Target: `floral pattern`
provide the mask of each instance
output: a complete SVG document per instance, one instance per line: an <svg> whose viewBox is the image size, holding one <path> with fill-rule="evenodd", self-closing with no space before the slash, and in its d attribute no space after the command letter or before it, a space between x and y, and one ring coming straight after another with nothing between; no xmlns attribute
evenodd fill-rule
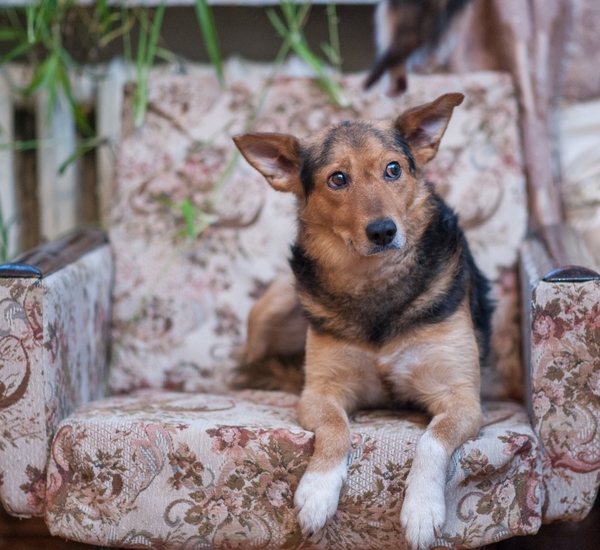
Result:
<svg viewBox="0 0 600 550"><path fill-rule="evenodd" d="M363 75L343 76L339 81L352 105L344 109L332 105L312 79L279 77L272 84L255 68L244 66L228 73L229 89L221 91L214 76L163 76L150 82L148 116L145 125L135 132L131 129L130 101L125 101L125 126L117 169L110 235L116 258L113 347L110 387L117 393L145 387L177 389L187 391L225 392L246 336L246 320L257 295L285 266L295 231L295 198L276 192L236 152L230 136L247 130L284 132L305 136L327 125L349 119L395 117L405 108L429 101L446 92L463 91L467 97L455 112L436 158L428 167L427 176L459 214L477 261L493 283L493 293L498 305L494 320L492 364L485 372L486 395L522 397L520 332L516 268L517 252L526 230L525 188L517 127L517 107L510 77L498 73L410 76L407 95L392 100L384 95L383 86L366 95L362 88ZM215 203L219 221L195 239L187 237L180 205L187 200L198 209L210 202L216 189L222 189Z"/></svg>
<svg viewBox="0 0 600 550"><path fill-rule="evenodd" d="M110 248L104 246L43 279L0 279L0 426L0 471L4 480L0 487L0 499L8 512L21 516L42 515L44 510L45 473L49 446L58 423L79 405L102 396L106 377L110 293L112 281Z"/></svg>
<svg viewBox="0 0 600 550"><path fill-rule="evenodd" d="M586 516L593 504L600 484L600 439L598 435L600 428L600 311L598 303L600 295L600 281L591 281L582 283L537 283L533 290L531 310L531 406L534 426L543 444L544 452L544 480L547 492L544 517L546 521L561 519L579 520Z"/></svg>
<svg viewBox="0 0 600 550"><path fill-rule="evenodd" d="M108 364L109 327L113 276L111 251L107 245L85 255L80 259L43 279L44 291L44 313L43 326L45 409L47 433L50 441L59 422L79 405L101 398L105 393Z"/></svg>
<svg viewBox="0 0 600 550"><path fill-rule="evenodd" d="M382 411L359 412L351 417L352 448L348 458L349 474L336 515L310 541L302 538L293 509L293 495L313 450L313 434L299 427L295 407L298 397L278 392L243 391L224 396L186 394L143 389L126 397L115 397L87 405L62 422L54 442L49 466L46 519L53 534L90 543L126 548L236 548L258 545L263 548L396 549L405 547L398 517L416 442L427 425L427 417L422 413ZM543 499L542 466L537 438L522 407L511 402L490 402L485 405L484 425L478 437L470 440L454 453L447 480L447 520L438 543L442 546L472 548L511 536L536 532L540 525Z"/></svg>
<svg viewBox="0 0 600 550"><path fill-rule="evenodd" d="M0 426L0 470L3 474L3 482L0 488L0 497L5 508L10 514L27 516L40 513L43 509L37 496L39 491L32 487L34 472L44 472L49 442L46 438L43 392L42 358L43 352L43 287L38 279L0 279Z"/></svg>

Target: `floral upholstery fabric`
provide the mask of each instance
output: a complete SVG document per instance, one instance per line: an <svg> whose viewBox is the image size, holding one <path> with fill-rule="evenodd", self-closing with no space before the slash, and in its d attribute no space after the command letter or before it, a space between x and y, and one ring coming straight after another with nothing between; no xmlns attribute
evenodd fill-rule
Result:
<svg viewBox="0 0 600 550"><path fill-rule="evenodd" d="M214 392L224 392L246 336L246 322L251 306L277 274L284 270L295 231L293 197L273 191L264 179L237 154L230 136L249 130L291 133L303 137L332 123L349 119L395 117L405 108L435 99L443 93L461 91L467 99L455 112L436 159L428 166L427 176L458 212L479 265L492 281L497 310L494 319L492 368L486 370L486 394L522 396L522 384L516 258L526 228L526 200L517 126L517 108L510 77L499 73L410 77L407 93L397 100L384 96L382 87L366 95L362 88L363 75L345 76L339 81L352 106L343 109L333 105L312 79L278 77L271 85L256 71L247 69L230 76L228 89L221 90L214 76L163 76L150 82L147 120L142 128L131 130L131 104L126 98L123 135L117 169L110 235L116 258L113 361L110 384L115 393L145 387ZM201 208L215 198L218 222L196 238L190 238L183 212ZM194 223L201 224L202 218L196 214Z"/></svg>
<svg viewBox="0 0 600 550"><path fill-rule="evenodd" d="M591 281L586 283L541 283L534 289L532 309L532 402L534 414L534 426L545 448L544 477L547 494L544 515L546 521L561 519L579 520L586 516L594 503L600 482L600 360L600 281Z"/></svg>
<svg viewBox="0 0 600 550"><path fill-rule="evenodd" d="M107 364L108 326L112 277L112 259L107 245L85 255L75 262L43 279L0 279L0 427L0 498L7 511L13 515L28 516L43 515L46 466L50 444L57 424L78 406L104 394Z"/></svg>
<svg viewBox="0 0 600 550"><path fill-rule="evenodd" d="M49 469L46 518L53 534L85 542L124 548L244 548L257 545L263 548L392 549L405 548L398 518L406 479L417 440L427 425L427 417L419 413L381 411L359 412L351 420L353 446L348 460L349 474L336 515L310 540L302 539L293 509L293 495L313 449L313 434L299 427L295 407L298 397L278 392L245 391L223 396L186 394L143 389L129 396L111 398L85 406L60 425L52 447ZM509 536L536 532L540 525L543 497L538 442L522 406L498 402L485 404L484 425L478 437L467 441L453 456L447 480L447 519L439 545L470 548Z"/></svg>
<svg viewBox="0 0 600 550"><path fill-rule="evenodd" d="M39 279L0 279L0 393L0 423L3 427L0 433L0 497L5 508L9 513L24 516L36 515L42 512L43 489L45 485L43 473L46 465L48 442L46 437L42 364L43 344L43 287Z"/></svg>

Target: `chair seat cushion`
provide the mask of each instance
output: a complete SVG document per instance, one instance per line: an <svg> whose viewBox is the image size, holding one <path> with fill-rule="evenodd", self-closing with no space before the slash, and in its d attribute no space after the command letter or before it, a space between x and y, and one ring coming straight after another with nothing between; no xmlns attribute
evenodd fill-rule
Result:
<svg viewBox="0 0 600 550"><path fill-rule="evenodd" d="M293 509L293 495L313 450L313 434L300 427L296 412L297 396L276 392L243 391L225 395L191 394L143 390L125 397L115 397L89 404L61 423L54 440L49 461L46 518L52 534L93 544L126 548L259 548L398 549L404 540L399 522L405 480L412 462L416 442L428 423L427 415L415 412L374 410L358 412L351 417L352 442L348 480L342 492L338 511L320 532L307 541L302 538ZM442 546L472 548L515 535L536 533L541 523L542 490L540 448L523 407L512 402L491 402L484 404L484 426L476 439L471 439L454 453L447 477L447 520L438 543Z"/></svg>

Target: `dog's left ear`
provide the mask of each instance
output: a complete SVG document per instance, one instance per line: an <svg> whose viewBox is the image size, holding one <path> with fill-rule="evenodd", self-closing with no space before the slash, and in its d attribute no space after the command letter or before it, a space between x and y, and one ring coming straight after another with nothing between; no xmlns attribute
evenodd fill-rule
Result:
<svg viewBox="0 0 600 550"><path fill-rule="evenodd" d="M445 132L454 108L462 103L464 95L460 93L453 93L443 95L434 101L408 110L398 117L395 124L409 145L417 164L421 167L435 157L441 139Z"/></svg>
<svg viewBox="0 0 600 550"><path fill-rule="evenodd" d="M303 193L300 178L300 144L297 138L290 135L274 133L247 133L232 137L235 144L248 162L264 176L273 188L279 191L292 192L300 197Z"/></svg>

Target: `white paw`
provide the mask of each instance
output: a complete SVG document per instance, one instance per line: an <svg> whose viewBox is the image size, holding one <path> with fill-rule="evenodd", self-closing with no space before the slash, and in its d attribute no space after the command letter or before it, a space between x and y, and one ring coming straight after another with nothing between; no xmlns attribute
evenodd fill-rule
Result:
<svg viewBox="0 0 600 550"><path fill-rule="evenodd" d="M321 529L327 520L333 516L337 509L340 491L347 476L347 462L346 457L336 468L328 472L319 472L307 471L300 481L294 497L294 501L298 519L302 532L309 536Z"/></svg>
<svg viewBox="0 0 600 550"><path fill-rule="evenodd" d="M441 532L445 519L445 507L443 487L437 487L430 483L426 485L412 482L407 488L400 515L400 522L405 531L406 540L410 547L419 550L428 548L433 545L436 538Z"/></svg>
<svg viewBox="0 0 600 550"><path fill-rule="evenodd" d="M445 522L445 499L444 495L445 479L448 457L443 445L426 431L418 442L412 466L407 478L405 496L400 515L400 522L405 531L406 540L411 548L421 550L432 546L437 536L441 535L441 530Z"/></svg>

